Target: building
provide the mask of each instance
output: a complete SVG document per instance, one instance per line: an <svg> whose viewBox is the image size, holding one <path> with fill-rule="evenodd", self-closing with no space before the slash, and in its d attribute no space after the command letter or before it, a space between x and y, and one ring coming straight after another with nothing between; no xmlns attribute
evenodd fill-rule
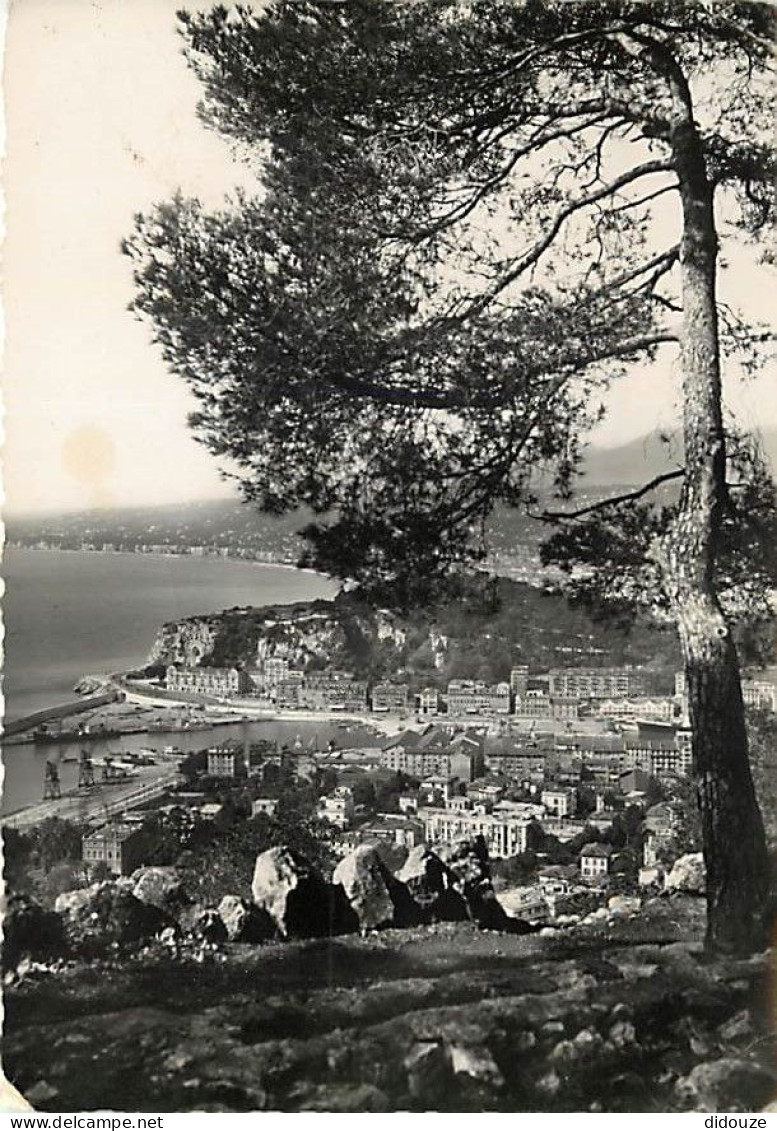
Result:
<svg viewBox="0 0 777 1131"><path fill-rule="evenodd" d="M542 804L549 814L562 818L574 816L577 805L577 795L574 788L559 788L549 787L542 790L540 798Z"/></svg>
<svg viewBox="0 0 777 1131"><path fill-rule="evenodd" d="M519 665L511 669L510 674L510 689L512 693L516 698L520 698L524 696L528 687L529 669L529 665Z"/></svg>
<svg viewBox="0 0 777 1131"><path fill-rule="evenodd" d="M392 771L400 771L421 780L437 775L456 778L463 782L469 782L482 774L484 761L481 741L466 734L457 733L452 728L430 727L422 734L407 730L395 737L386 740L379 754L381 766Z"/></svg>
<svg viewBox="0 0 777 1131"><path fill-rule="evenodd" d="M278 681L275 688L275 703L278 708L295 710L299 708L301 704L301 691L303 683L302 677L293 676L295 677L288 676Z"/></svg>
<svg viewBox="0 0 777 1131"><path fill-rule="evenodd" d="M249 693L251 684L246 672L234 667L227 668L211 667L180 667L169 665L166 674L166 686L169 691L220 698L229 698Z"/></svg>
<svg viewBox="0 0 777 1131"><path fill-rule="evenodd" d="M423 819L426 839L430 844L455 842L460 839L482 836L492 857L507 858L526 852L528 841L528 830L533 823L532 819L525 816L497 813L488 814L475 811L456 811L448 809L429 808L419 810L419 817Z"/></svg>
<svg viewBox="0 0 777 1131"><path fill-rule="evenodd" d="M656 781L649 773L639 769L624 771L619 775L617 785L618 791L622 794L627 795L634 792L645 793L656 786Z"/></svg>
<svg viewBox="0 0 777 1131"><path fill-rule="evenodd" d="M449 716L510 714L510 688L508 683L499 683L492 686L480 681L464 680L451 680L447 688L447 707Z"/></svg>
<svg viewBox="0 0 777 1131"><path fill-rule="evenodd" d="M318 816L332 825L343 830L349 827L353 819L354 813L353 791L347 786L338 786L332 794L321 797L319 801Z"/></svg>
<svg viewBox="0 0 777 1131"><path fill-rule="evenodd" d="M575 697L581 699L602 699L632 697L643 694L645 689L645 675L643 671L628 666L608 668L561 668L551 669L549 673L549 692L553 696Z"/></svg>
<svg viewBox="0 0 777 1131"><path fill-rule="evenodd" d="M224 807L222 803L210 802L202 805L199 809L199 814L202 819L206 821L216 820L224 811Z"/></svg>
<svg viewBox="0 0 777 1131"><path fill-rule="evenodd" d="M252 805L252 817L262 814L269 816L274 816L279 801L275 798L265 798L261 797L253 800Z"/></svg>
<svg viewBox="0 0 777 1131"><path fill-rule="evenodd" d="M581 877L586 880L593 880L608 876L610 868L610 862L613 852L612 846L594 842L584 846L580 854L580 867Z"/></svg>
<svg viewBox="0 0 777 1131"><path fill-rule="evenodd" d="M288 677L289 671L289 662L286 657L278 656L271 656L264 659L262 665L262 670L266 687L276 687L280 682Z"/></svg>
<svg viewBox="0 0 777 1131"><path fill-rule="evenodd" d="M499 802L503 799L505 790L504 784L500 782L483 778L472 782L467 788L467 796L472 802L490 807Z"/></svg>
<svg viewBox="0 0 777 1131"><path fill-rule="evenodd" d="M147 830L130 823L116 822L104 826L83 838L82 846L82 859L88 869L101 862L114 874L129 875L138 868L144 865L152 847L151 838Z"/></svg>
<svg viewBox="0 0 777 1131"><path fill-rule="evenodd" d="M448 807L451 801L458 793L458 779L454 776L442 774L433 774L420 782L418 797L419 805Z"/></svg>
<svg viewBox="0 0 777 1131"><path fill-rule="evenodd" d="M428 687L423 689L418 693L417 700L417 707L419 715L436 715L439 710L439 693L436 687Z"/></svg>
<svg viewBox="0 0 777 1131"><path fill-rule="evenodd" d="M744 703L749 706L777 713L777 686L769 682L749 679L742 679L742 692Z"/></svg>
<svg viewBox="0 0 777 1131"><path fill-rule="evenodd" d="M207 753L207 772L209 776L216 778L234 778L245 775L246 771L244 751L240 745L235 746L225 744L225 745L209 749Z"/></svg>
<svg viewBox="0 0 777 1131"><path fill-rule="evenodd" d="M424 842L424 823L419 819L401 814L380 814L356 830L359 843L374 841L381 841L409 849Z"/></svg>
<svg viewBox="0 0 777 1131"><path fill-rule="evenodd" d="M528 689L526 693L515 701L515 714L525 718L540 719L551 719L551 703L550 696L543 691Z"/></svg>
<svg viewBox="0 0 777 1131"><path fill-rule="evenodd" d="M348 673L336 671L307 673L300 685L298 695L298 703L303 709L329 711L362 712L367 710L368 692L367 682L353 679Z"/></svg>
<svg viewBox="0 0 777 1131"><path fill-rule="evenodd" d="M674 717L675 703L671 698L657 697L653 698L645 697L636 698L620 698L603 700L598 704L597 713L601 718L627 722L642 720L670 723Z"/></svg>
<svg viewBox="0 0 777 1131"><path fill-rule="evenodd" d="M484 761L486 769L491 773L499 775L518 783L531 782L538 784L543 781L546 771L546 761L551 748L549 743L541 744L536 741L524 743L498 738L486 738Z"/></svg>
<svg viewBox="0 0 777 1131"><path fill-rule="evenodd" d="M396 684L389 682L380 682L373 686L371 698L373 712L401 713L406 711L408 707L408 700L409 688L407 684Z"/></svg>

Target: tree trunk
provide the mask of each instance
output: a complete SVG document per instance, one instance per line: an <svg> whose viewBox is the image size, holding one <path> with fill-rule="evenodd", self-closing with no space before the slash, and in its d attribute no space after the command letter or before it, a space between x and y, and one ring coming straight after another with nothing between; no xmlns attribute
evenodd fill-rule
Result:
<svg viewBox="0 0 777 1131"><path fill-rule="evenodd" d="M694 780L701 814L704 855L707 871L708 947L742 954L766 945L765 924L769 863L762 820L752 782L737 652L715 589L715 565L720 528L727 502L725 441L722 420L719 348L716 297L717 240L713 206L713 188L707 175L702 145L695 126L687 87L678 83L674 91L680 112L671 127L670 139L680 186L684 224L681 255L683 318L681 358L683 372L685 475L678 515L666 543L667 586L677 620L686 673L692 739Z"/></svg>

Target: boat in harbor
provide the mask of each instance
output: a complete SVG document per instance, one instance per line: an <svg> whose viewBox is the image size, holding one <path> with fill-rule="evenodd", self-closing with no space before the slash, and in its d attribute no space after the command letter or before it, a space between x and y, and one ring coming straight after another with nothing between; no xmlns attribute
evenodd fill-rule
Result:
<svg viewBox="0 0 777 1131"><path fill-rule="evenodd" d="M44 728L39 728L33 731L32 740L34 744L39 745L63 744L93 740L100 740L119 737L123 732L117 729L100 727L93 730L83 729L54 731Z"/></svg>

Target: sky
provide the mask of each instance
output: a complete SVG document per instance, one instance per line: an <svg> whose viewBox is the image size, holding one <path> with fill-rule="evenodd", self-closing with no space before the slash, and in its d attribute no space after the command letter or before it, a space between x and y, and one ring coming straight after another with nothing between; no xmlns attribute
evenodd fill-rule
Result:
<svg viewBox="0 0 777 1131"><path fill-rule="evenodd" d="M180 190L215 206L235 185L251 186L251 174L233 159L228 145L196 120L198 84L181 55L174 14L185 0L11 0L6 36L4 88L6 124L4 284L5 349L3 387L5 422L3 473L6 514L213 498L236 493L220 479L214 458L191 438L185 421L195 402L180 379L167 373L147 327L126 310L133 293L130 262L119 253L120 240L131 232L133 215ZM597 442L610 447L677 422L676 365L664 356L656 366L639 369L610 393L608 417L595 434ZM774 370L732 398L746 422L777 427ZM738 291L746 288L749 307L766 317L772 296L743 258L731 268ZM209 3L194 2L188 8L209 8Z"/></svg>

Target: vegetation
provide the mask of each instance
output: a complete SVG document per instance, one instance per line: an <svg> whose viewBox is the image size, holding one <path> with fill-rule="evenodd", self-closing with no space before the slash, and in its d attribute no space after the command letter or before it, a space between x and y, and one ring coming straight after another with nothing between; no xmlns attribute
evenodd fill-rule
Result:
<svg viewBox="0 0 777 1131"><path fill-rule="evenodd" d="M404 679L416 688L428 685L444 687L451 678L477 678L492 682L507 679L512 665L527 664L534 670L577 663L592 666L619 664L645 665L654 673L655 691L671 692L674 673L681 661L675 635L643 614L624 626L600 621L582 606L572 606L559 594L505 579L486 585L474 578L461 597L438 602L407 616L395 614L392 621L404 636L404 643L378 639L376 609L353 593L342 593L331 603L320 602L286 607L281 613L275 606L224 611L217 619L217 637L208 662L217 666L253 663L258 639L281 639L295 647L294 618L309 611L326 614L328 627L320 629L330 660L318 662L312 654L305 665L308 671L327 666L358 672L364 679ZM429 635L445 638L444 652L434 652ZM281 616L289 625L264 627Z"/></svg>

